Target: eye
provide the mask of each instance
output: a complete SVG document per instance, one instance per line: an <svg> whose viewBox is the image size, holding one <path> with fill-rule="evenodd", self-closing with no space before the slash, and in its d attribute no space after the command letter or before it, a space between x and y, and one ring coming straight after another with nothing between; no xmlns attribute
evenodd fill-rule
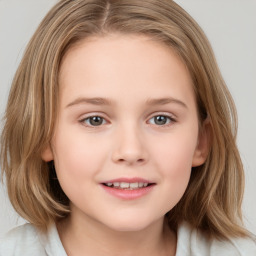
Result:
<svg viewBox="0 0 256 256"><path fill-rule="evenodd" d="M159 115L155 116L149 119L149 123L152 124L160 126L166 125L172 122L176 122L175 121L173 118L163 115Z"/></svg>
<svg viewBox="0 0 256 256"><path fill-rule="evenodd" d="M102 125L106 123L106 120L103 118L99 116L92 116L88 117L80 121L81 123L85 123L88 126L98 126Z"/></svg>

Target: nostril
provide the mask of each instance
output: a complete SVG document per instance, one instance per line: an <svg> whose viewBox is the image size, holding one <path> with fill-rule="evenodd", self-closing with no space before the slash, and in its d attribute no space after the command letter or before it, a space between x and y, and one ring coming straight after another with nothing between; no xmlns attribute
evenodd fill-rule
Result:
<svg viewBox="0 0 256 256"><path fill-rule="evenodd" d="M134 161L131 161L121 158L119 159L118 160L119 163L130 162L137 163L135 162L140 163L144 163L145 160L142 158L138 159Z"/></svg>
<svg viewBox="0 0 256 256"><path fill-rule="evenodd" d="M116 163L123 164L121 163L134 164L142 164L146 162L146 156L143 152L132 150L127 150L129 149L123 150L120 149L113 152L112 156L112 160Z"/></svg>

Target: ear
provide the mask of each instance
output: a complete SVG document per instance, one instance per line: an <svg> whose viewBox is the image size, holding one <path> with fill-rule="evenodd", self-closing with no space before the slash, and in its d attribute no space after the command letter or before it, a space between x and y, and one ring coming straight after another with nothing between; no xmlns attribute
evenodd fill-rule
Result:
<svg viewBox="0 0 256 256"><path fill-rule="evenodd" d="M210 150L212 133L209 118L207 118L203 123L199 133L198 139L197 146L195 150L192 163L192 167L196 167L201 165L204 164L207 158L208 154Z"/></svg>
<svg viewBox="0 0 256 256"><path fill-rule="evenodd" d="M52 149L50 145L47 145L47 146L43 151L41 155L42 159L46 162L49 162L53 160L54 158L53 159L53 154Z"/></svg>

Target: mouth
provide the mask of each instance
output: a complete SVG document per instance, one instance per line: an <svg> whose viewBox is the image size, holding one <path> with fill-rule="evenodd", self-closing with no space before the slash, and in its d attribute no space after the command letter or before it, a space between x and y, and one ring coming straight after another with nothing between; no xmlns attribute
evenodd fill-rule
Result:
<svg viewBox="0 0 256 256"><path fill-rule="evenodd" d="M150 193L154 188L156 184L147 180L139 178L119 178L121 179L117 179L108 181L101 183L102 188L108 193L115 197L119 198L123 200L134 200L145 196Z"/></svg>
<svg viewBox="0 0 256 256"><path fill-rule="evenodd" d="M133 183L125 182L108 182L106 183L101 183L105 186L111 188L126 190L135 190L145 188L153 185L156 183L140 182L131 182Z"/></svg>

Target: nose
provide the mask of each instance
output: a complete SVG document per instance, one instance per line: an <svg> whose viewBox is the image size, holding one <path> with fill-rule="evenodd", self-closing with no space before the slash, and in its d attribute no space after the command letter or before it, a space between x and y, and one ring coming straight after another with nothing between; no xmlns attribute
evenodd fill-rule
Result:
<svg viewBox="0 0 256 256"><path fill-rule="evenodd" d="M114 150L112 153L112 160L116 163L120 163L128 165L138 165L143 164L148 161L148 156L145 143L146 142L141 131L140 131L138 127L127 127L125 128L120 130L116 136L115 140L114 141Z"/></svg>

